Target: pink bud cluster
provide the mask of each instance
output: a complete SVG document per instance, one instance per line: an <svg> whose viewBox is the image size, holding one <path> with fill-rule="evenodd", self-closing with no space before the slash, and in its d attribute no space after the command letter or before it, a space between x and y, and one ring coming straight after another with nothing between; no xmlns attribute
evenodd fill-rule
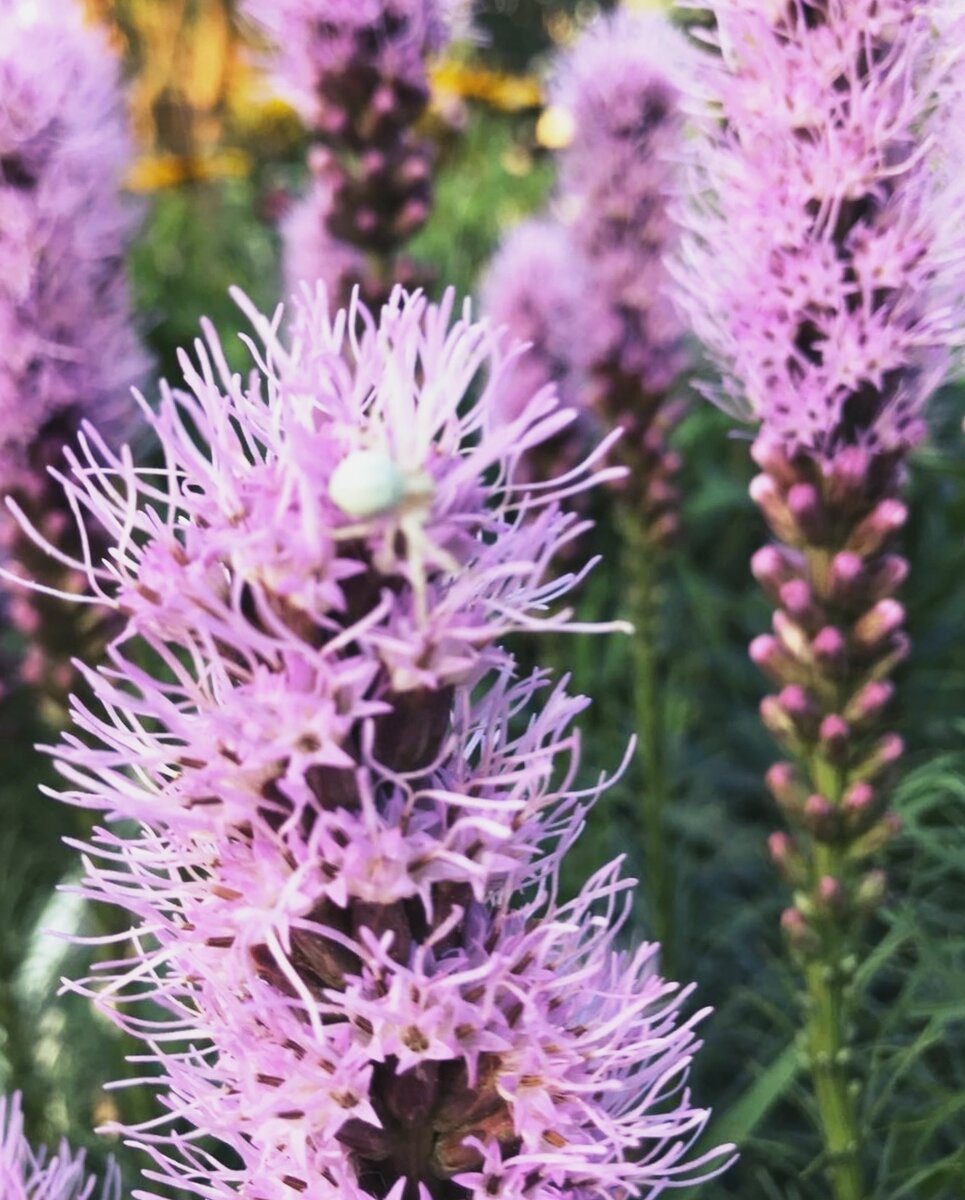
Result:
<svg viewBox="0 0 965 1200"><path fill-rule="evenodd" d="M285 336L241 299L257 333L249 378L231 374L213 330L183 360L185 390L165 390L152 421L166 458L160 468L139 470L88 429L66 487L77 509L106 530L113 550L86 567L94 588L128 623L106 666L86 673L95 703L74 705L75 729L58 750L68 801L106 814L85 850L86 894L126 909L134 920L127 954L83 984L156 1062L167 1120L127 1131L154 1159L147 1177L209 1200L347 1197L357 1200L649 1195L722 1166L721 1152L688 1162L685 1154L707 1119L684 1087L698 1016L682 1018L683 991L658 976L654 946L618 949L630 888L612 863L567 904L557 898L557 869L596 793L575 789L580 743L572 722L585 704L539 673L521 679L501 639L510 631L578 628L556 603L581 577L548 578L547 565L583 527L559 502L615 471L599 467L608 446L550 485L528 485L519 464L570 419L542 388L507 421L502 397L520 361L487 326L397 291L377 321L362 305L330 315L321 292L297 299Z"/></svg>
<svg viewBox="0 0 965 1200"><path fill-rule="evenodd" d="M795 454L760 437L753 453L762 470L750 489L778 541L759 550L752 560L753 573L775 606L772 633L754 639L750 655L779 689L761 703L762 720L794 760L776 763L767 774L768 786L788 822L804 836L807 845L841 848L846 875L834 879L819 868L818 856L780 834L770 842L777 866L796 890L798 915L787 914L784 925L799 949L820 947L801 919L851 924L881 898L880 872L865 867L896 831L896 818L886 810L889 770L902 754L902 739L887 730L887 711L894 689L887 677L909 652L902 605L893 597L907 574L907 561L892 552L891 542L906 520L905 507L897 498L901 461L856 446L839 452L831 463L819 464L809 455Z"/></svg>
<svg viewBox="0 0 965 1200"><path fill-rule="evenodd" d="M84 1154L76 1154L63 1142L55 1154L49 1156L42 1151L33 1151L24 1134L23 1118L19 1095L15 1093L10 1098L0 1097L0 1194L6 1200L120 1200L120 1176L112 1164L99 1190L96 1180L85 1171Z"/></svg>
<svg viewBox="0 0 965 1200"><path fill-rule="evenodd" d="M507 239L486 285L489 311L508 324L516 336L537 344L531 369L562 380L581 397L591 423L624 430L616 455L630 470L620 485L654 541L669 542L676 531L678 494L674 479L681 464L666 442L681 410L668 399L687 361L683 348L683 326L671 303L664 258L677 240L670 213L682 137L678 82L687 59L686 44L662 15L621 13L597 19L560 61L551 84L551 98L573 130L561 157L554 260L537 275L540 260L549 258L551 237L544 222L524 225ZM557 304L564 290L570 302Z"/></svg>
<svg viewBox="0 0 965 1200"><path fill-rule="evenodd" d="M133 328L123 260L132 216L122 205L119 191L131 154L116 59L97 32L85 26L80 9L70 0L0 0L0 335L5 350L0 365L0 457L6 493L14 495L49 542L59 546L72 522L59 488L52 487L46 472L84 417L93 417L106 429L124 426L128 389L146 365ZM80 649L91 655L100 636L54 600L21 592L9 598L6 616L29 642L21 677L53 697L65 696L72 678L69 658ZM12 522L0 528L0 544L10 572L68 591L82 588L84 580L37 552Z"/></svg>
<svg viewBox="0 0 965 1200"><path fill-rule="evenodd" d="M409 284L416 280L415 265L396 259L398 250L425 222L431 205L431 158L428 145L414 130L429 100L426 58L446 44L455 15L453 0L368 0L333 3L328 0L245 0L243 11L276 45L275 75L303 113L318 143L310 154L310 189L295 206L283 226L286 285L291 292L303 281L323 280L335 294L347 299L356 283L371 304L383 302L394 282Z"/></svg>

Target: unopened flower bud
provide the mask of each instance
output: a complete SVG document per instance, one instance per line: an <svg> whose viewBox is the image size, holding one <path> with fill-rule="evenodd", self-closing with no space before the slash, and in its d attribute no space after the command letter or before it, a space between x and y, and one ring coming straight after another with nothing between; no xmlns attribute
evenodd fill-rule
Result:
<svg viewBox="0 0 965 1200"><path fill-rule="evenodd" d="M845 831L849 836L854 837L864 833L876 818L880 809L880 799L874 788L865 781L858 781L849 787L842 798L841 807L842 818Z"/></svg>
<svg viewBox="0 0 965 1200"><path fill-rule="evenodd" d="M858 883L854 893L855 905L863 912L870 913L879 908L887 893L887 875L882 869L875 869L864 875Z"/></svg>
<svg viewBox="0 0 965 1200"><path fill-rule="evenodd" d="M359 207L354 214L354 223L359 233L366 237L372 235L377 229L379 225L379 221L378 214L372 209L365 207Z"/></svg>
<svg viewBox="0 0 965 1200"><path fill-rule="evenodd" d="M670 481L655 474L648 482L646 486L646 500L648 504L657 507L679 503L680 492Z"/></svg>
<svg viewBox="0 0 965 1200"><path fill-rule="evenodd" d="M846 639L839 629L833 626L824 626L815 636L811 644L811 649L814 657L823 670L833 675L840 675L847 665L848 648Z"/></svg>
<svg viewBox="0 0 965 1200"><path fill-rule="evenodd" d="M350 126L350 120L347 113L343 110L334 106L327 106L322 109L317 118L318 126L323 133L332 138L343 138L348 131Z"/></svg>
<svg viewBox="0 0 965 1200"><path fill-rule="evenodd" d="M792 617L803 624L810 625L815 621L817 614L812 591L808 583L802 579L792 579L782 585L779 590L779 601Z"/></svg>
<svg viewBox="0 0 965 1200"><path fill-rule="evenodd" d="M310 148L307 158L307 164L312 176L321 177L338 170L337 158L328 147L316 144Z"/></svg>
<svg viewBox="0 0 965 1200"><path fill-rule="evenodd" d="M750 483L749 492L752 500L760 508L772 531L778 539L791 545L800 545L804 543L798 526L776 484L770 476L762 474L755 477Z"/></svg>
<svg viewBox="0 0 965 1200"><path fill-rule="evenodd" d="M805 631L782 610L778 609L774 613L772 619L772 626L776 635L793 659L806 663L812 659L810 643Z"/></svg>
<svg viewBox="0 0 965 1200"><path fill-rule="evenodd" d="M803 915L797 908L789 908L784 910L781 917L781 926L792 952L799 960L806 961L816 956L820 951L820 940Z"/></svg>
<svg viewBox="0 0 965 1200"><path fill-rule="evenodd" d="M894 694L894 686L888 681L871 681L854 696L846 707L844 714L847 720L859 727L866 727L881 717L882 713Z"/></svg>
<svg viewBox="0 0 965 1200"><path fill-rule="evenodd" d="M845 605L860 603L863 598L862 592L866 583L867 571L865 563L861 556L851 551L841 551L831 561L828 578L830 597L836 604Z"/></svg>
<svg viewBox="0 0 965 1200"><path fill-rule="evenodd" d="M799 685L791 684L782 689L778 697L780 704L793 722L797 731L808 740L812 739L817 734L819 715L816 705L807 691Z"/></svg>
<svg viewBox="0 0 965 1200"><path fill-rule="evenodd" d="M898 555L890 554L879 557L869 568L869 600L874 601L896 593L906 580L909 570L909 565L906 559Z"/></svg>
<svg viewBox="0 0 965 1200"><path fill-rule="evenodd" d="M371 108L378 117L386 117L395 110L397 102L396 94L392 87L383 83L373 92L371 99Z"/></svg>
<svg viewBox="0 0 965 1200"><path fill-rule="evenodd" d="M805 827L817 840L827 842L835 840L839 831L839 823L837 814L834 808L826 798L818 794L812 794L806 802L803 815L803 823Z"/></svg>
<svg viewBox="0 0 965 1200"><path fill-rule="evenodd" d="M868 672L868 678L872 681L878 681L885 680L898 665L907 658L910 651L911 641L907 634L903 632L895 632L891 637L888 650L872 664Z"/></svg>
<svg viewBox="0 0 965 1200"><path fill-rule="evenodd" d="M784 443L779 439L768 437L767 433L761 433L755 440L751 449L751 457L764 473L770 476L786 489L792 486L799 478L791 463Z"/></svg>
<svg viewBox="0 0 965 1200"><path fill-rule="evenodd" d="M856 622L852 630L853 641L864 650L871 651L880 646L890 635L899 630L905 620L905 612L903 607L898 601L888 598L879 601L862 617Z"/></svg>
<svg viewBox="0 0 965 1200"><path fill-rule="evenodd" d="M882 737L875 745L867 757L852 769L852 775L855 780L872 781L880 775L900 758L904 750L903 740L897 734L891 733Z"/></svg>
<svg viewBox="0 0 965 1200"><path fill-rule="evenodd" d="M827 490L829 501L836 511L852 509L861 503L867 491L870 465L870 456L868 450L859 446L845 446L837 451L827 473Z"/></svg>
<svg viewBox="0 0 965 1200"><path fill-rule="evenodd" d="M790 674L795 672L797 666L774 636L764 634L759 636L752 641L749 648L749 655L754 663L777 683L784 683Z"/></svg>
<svg viewBox="0 0 965 1200"><path fill-rule="evenodd" d="M410 187L424 182L430 177L430 169L429 164L425 156L421 154L413 154L408 156L399 169L399 176L402 183Z"/></svg>
<svg viewBox="0 0 965 1200"><path fill-rule="evenodd" d="M383 173L386 167L386 155L379 150L372 148L366 150L360 157L360 165L365 176L370 179Z"/></svg>
<svg viewBox="0 0 965 1200"><path fill-rule="evenodd" d="M907 518L907 508L903 503L895 499L886 499L878 504L875 508L856 528L848 539L846 548L860 555L866 556L878 551L887 540L904 525Z"/></svg>
<svg viewBox="0 0 965 1200"><path fill-rule="evenodd" d="M860 837L854 840L848 848L848 857L856 861L878 854L897 834L901 828L901 822L897 814L888 812Z"/></svg>
<svg viewBox="0 0 965 1200"><path fill-rule="evenodd" d="M847 759L851 734L851 730L846 720L838 714L830 714L821 721L819 732L819 738L821 751L828 760L837 765L843 764Z"/></svg>
<svg viewBox="0 0 965 1200"><path fill-rule="evenodd" d="M406 238L410 236L425 223L429 212L429 206L425 200L415 197L407 200L393 224L393 233L400 238Z"/></svg>
<svg viewBox="0 0 965 1200"><path fill-rule="evenodd" d="M796 749L798 744L794 724L776 696L765 696L760 704L760 713L763 724L773 736L787 743Z"/></svg>
<svg viewBox="0 0 965 1200"><path fill-rule="evenodd" d="M793 569L788 560L788 555L775 545L767 545L756 551L751 560L751 569L756 580L773 601L779 601L779 588L792 577Z"/></svg>
<svg viewBox="0 0 965 1200"><path fill-rule="evenodd" d="M802 886L806 879L806 870L800 854L791 837L783 832L774 832L768 838L768 851L772 861L784 879L794 887Z"/></svg>
<svg viewBox="0 0 965 1200"><path fill-rule="evenodd" d="M803 540L811 544L821 545L828 535L828 523L820 493L815 485L808 483L797 483L789 489L787 496L787 506L803 536Z"/></svg>
<svg viewBox="0 0 965 1200"><path fill-rule="evenodd" d="M807 798L807 793L791 763L785 761L775 763L769 768L765 777L766 784L776 802L789 818L796 819L800 817Z"/></svg>
<svg viewBox="0 0 965 1200"><path fill-rule="evenodd" d="M833 915L841 915L846 905L846 893L841 881L833 876L823 875L818 882L816 890L815 900L818 910Z"/></svg>

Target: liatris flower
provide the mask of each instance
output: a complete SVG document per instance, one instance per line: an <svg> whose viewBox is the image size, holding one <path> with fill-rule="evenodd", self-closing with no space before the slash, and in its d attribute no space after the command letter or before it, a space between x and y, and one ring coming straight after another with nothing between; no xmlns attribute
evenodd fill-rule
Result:
<svg viewBox="0 0 965 1200"><path fill-rule="evenodd" d="M431 165L428 145L413 130L429 99L426 57L446 43L454 14L452 0L400 0L333 3L327 0L247 0L242 11L268 34L277 47L276 73L323 146L316 147L310 165L313 180L308 205L289 234L302 229L308 241L304 248L295 236L286 237L285 279L314 283L318 269L331 268L333 273L320 278L346 299L356 282L374 304L384 299L394 282L413 282L415 268L396 259L398 250L422 225L430 212ZM313 209L324 230L320 233L309 233L306 214ZM358 260L353 279L345 280L342 269L351 254ZM334 252L337 243L345 243L345 254Z"/></svg>
<svg viewBox="0 0 965 1200"><path fill-rule="evenodd" d="M589 377L589 399L609 425L625 429L616 453L629 467L627 505L646 528L650 542L660 545L672 539L677 526L676 455L667 449L667 436L681 412L670 396L687 361L682 342L683 328L671 301L665 258L676 242L676 228L670 215L681 151L683 120L679 105L679 82L689 57L686 43L661 14L620 14L598 19L583 35L561 64L551 90L554 101L572 121L572 136L561 157L561 201L569 213L571 243L582 264L586 283L581 309L581 336L575 344L576 364Z"/></svg>
<svg viewBox="0 0 965 1200"><path fill-rule="evenodd" d="M576 464L596 438L591 411L583 401L581 382L574 365L574 348L584 332L580 313L585 302L586 282L582 266L575 254L566 228L551 219L533 218L509 231L490 265L481 288L481 305L490 319L527 348L510 383L501 393L505 419L514 419L538 390L552 383L563 403L574 408L577 419L555 440L540 447L539 457L525 466L535 480L551 478Z"/></svg>
<svg viewBox="0 0 965 1200"><path fill-rule="evenodd" d="M130 155L123 114L117 63L98 33L85 27L75 6L46 0L0 0L0 293L0 325L5 350L0 365L0 457L6 492L14 494L48 541L59 546L66 525L73 525L60 489L52 487L46 472L84 417L93 416L106 430L124 425L125 395L145 364L134 334L122 259L132 220L120 204L118 189ZM52 697L65 696L71 679L69 657L80 649L91 656L103 632L36 593L12 598L7 615L30 642L22 674ZM62 590L78 589L83 582L37 551L11 524L3 530L2 539L10 570Z"/></svg>
<svg viewBox="0 0 965 1200"><path fill-rule="evenodd" d="M102 524L115 545L102 564L88 563L92 584L129 622L107 665L87 674L97 705L74 704L77 730L59 749L70 801L122 822L96 831L86 851L86 893L127 909L135 919L131 954L108 968L106 986L83 983L156 1060L171 1121L129 1131L155 1158L153 1177L205 1198L375 1197L646 1195L720 1165L720 1156L683 1161L705 1119L683 1087L698 1018L681 1019L683 993L657 976L652 945L631 953L615 949L629 894L613 864L567 905L557 902L557 868L593 796L573 789L579 743L571 723L583 705L540 675L519 679L500 638L511 630L576 628L553 604L580 578L545 579L547 563L582 526L559 510L560 498L614 472L594 466L608 449L542 488L519 483L519 462L566 424L550 389L540 391L508 422L497 416L517 360L487 328L397 291L377 322L359 305L330 319L321 294L297 300L286 346L272 323L248 309L263 345L251 347L257 368L247 382L230 374L213 330L184 363L187 391L165 391L153 423L166 457L161 469L140 472L88 430L67 489L78 509ZM203 1149L202 1136L216 1137L231 1153ZM167 1012L161 1019L144 1012L147 998Z"/></svg>
<svg viewBox="0 0 965 1200"><path fill-rule="evenodd" d="M14 1093L10 1099L0 1097L0 1194L6 1200L120 1200L120 1177L112 1163L99 1191L96 1179L86 1173L83 1153L75 1155L64 1142L53 1156L32 1150L24 1135L22 1111L18 1094Z"/></svg>
<svg viewBox="0 0 965 1200"><path fill-rule="evenodd" d="M709 86L726 124L716 127L698 179L706 199L695 214L681 276L694 325L726 370L720 398L760 423L753 456L762 469L751 490L778 542L755 555L753 570L775 604L774 635L755 640L751 654L781 688L762 703L762 718L795 759L774 766L767 782L799 836L774 835L771 852L796 889L783 923L806 975L809 998L807 1040L836 1197L864 1195L857 1119L846 1067L848 978L860 945L861 916L883 898L884 875L867 867L895 828L886 810L888 769L901 754L901 740L882 729L893 688L887 677L908 650L902 607L894 597L908 567L890 548L907 515L900 497L906 455L924 433L923 407L942 377L959 330L963 261L962 206L935 165L947 125L947 102L960 93L962 29L938 39L932 22L949 13L944 4L891 0L808 0L763 6L751 0L716 0L708 6L716 18L722 64L708 68Z"/></svg>
<svg viewBox="0 0 965 1200"><path fill-rule="evenodd" d="M562 154L559 205L571 248L557 271L573 272L576 262L582 279L578 335L568 338L570 368L582 386L583 402L604 426L623 430L614 457L628 467L616 513L622 536L627 595L634 621L634 706L644 780L641 816L650 920L666 954L673 955L675 903L671 852L665 832L670 790L664 735L664 675L660 616L663 552L673 541L679 528L678 457L667 441L682 411L673 391L687 360L682 345L683 326L672 304L665 258L675 244L676 228L670 216L683 133L679 80L689 56L686 43L661 15L620 13L595 20L561 62L551 89L551 97L572 128L569 142Z"/></svg>

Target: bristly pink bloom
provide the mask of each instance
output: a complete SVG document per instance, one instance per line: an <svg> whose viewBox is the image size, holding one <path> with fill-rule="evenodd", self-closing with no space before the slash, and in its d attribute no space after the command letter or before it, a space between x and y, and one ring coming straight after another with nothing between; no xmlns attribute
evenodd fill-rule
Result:
<svg viewBox="0 0 965 1200"><path fill-rule="evenodd" d="M616 371L639 378L639 387L648 395L663 395L673 386L687 361L682 350L683 325L672 303L665 258L676 244L677 230L669 210L677 194L683 130L679 90L691 57L686 42L661 13L637 14L622 12L594 21L562 59L551 85L552 99L572 120L573 136L561 156L561 204L570 225L573 246L582 259L588 280L582 315L581 358L590 371Z"/></svg>
<svg viewBox="0 0 965 1200"><path fill-rule="evenodd" d="M652 945L628 954L615 948L630 893L615 864L597 875L571 904L557 902L557 868L595 794L574 790L579 741L571 723L584 704L539 674L521 679L500 639L512 630L576 628L557 601L579 578L546 579L547 564L581 528L558 501L612 472L595 467L607 449L542 488L520 480L520 460L566 425L550 388L537 392L509 423L496 417L518 360L489 328L397 291L377 322L359 305L330 317L322 298L304 293L280 340L281 310L271 322L246 306L258 335L251 377L231 376L213 330L183 362L187 391L165 391L153 423L166 457L159 469L138 470L89 431L67 487L79 509L104 526L116 548L89 572L99 594L130 621L107 666L87 674L96 702L75 705L76 732L58 750L69 801L108 816L87 847L85 892L133 914L133 952L83 984L159 1065L169 1119L129 1131L155 1160L148 1177L205 1198L446 1200L495 1194L537 1198L646 1195L721 1165L720 1155L687 1163L684 1156L706 1120L683 1086L698 1017L680 1017L683 992L657 975ZM199 1140L210 1134L233 1152L215 1157ZM160 1019L143 1012L148 997L167 1011Z"/></svg>
<svg viewBox="0 0 965 1200"><path fill-rule="evenodd" d="M953 10L944 0L924 4L905 0L801 0L763 5L749 0L717 0L706 6L716 16L723 62L706 68L707 89L728 124L698 158L697 185L705 200L693 215L682 279L693 327L727 372L718 399L745 417L758 421L767 437L827 458L849 444L887 451L908 448L923 436L922 408L945 374L951 346L960 342L964 245L962 189L949 186L962 164L942 160L948 133L961 118L949 112L961 90L961 27L936 35L935 23Z"/></svg>
<svg viewBox="0 0 965 1200"><path fill-rule="evenodd" d="M60 460L62 446L86 416L116 434L130 422L130 386L144 372L145 360L134 331L123 260L131 228L131 213L121 204L120 187L131 156L119 79L119 64L98 32L85 26L80 9L68 0L0 0L0 343L0 465L5 493L14 493L50 542L58 545L71 521L60 490L52 488L45 469ZM29 683L39 684L50 699L65 696L71 681L70 656L80 651L93 656L98 631L79 629L59 606L21 592L11 597L6 615L30 643L20 673ZM66 590L83 585L34 551L10 522L0 532L5 557L13 572Z"/></svg>
<svg viewBox="0 0 965 1200"><path fill-rule="evenodd" d="M777 541L754 554L752 569L775 606L772 633L754 639L750 654L779 689L761 703L762 720L794 761L776 763L767 784L797 836L773 835L771 856L794 889L795 905L784 914L783 929L804 972L808 996L805 1045L812 1067L833 1195L865 1195L863 1150L848 1047L856 989L843 965L864 953L864 919L885 897L884 873L868 867L896 830L896 818L887 811L889 785L903 742L883 729L893 688L886 678L909 650L902 605L894 598L909 568L891 547L907 516L901 497L907 453L924 436L924 408L960 344L965 252L964 161L949 161L949 149L960 148L965 30L960 6L915 0L711 0L720 57L707 57L708 146L698 153L699 200L679 270L686 308L726 374L718 399L759 425L753 455L761 470L750 490Z"/></svg>
<svg viewBox="0 0 965 1200"><path fill-rule="evenodd" d="M572 342L573 366L584 381L586 400L608 426L624 429L616 455L629 468L624 501L652 546L670 542L677 528L677 455L667 449L667 438L680 416L680 400L672 394L688 361L683 346L683 325L672 302L666 258L675 246L678 230L671 217L684 136L679 87L690 57L687 43L662 14L620 13L595 20L561 62L551 86L552 98L572 121L572 138L561 156L559 207L568 227L572 257L580 262L585 287L580 303L580 333Z"/></svg>
<svg viewBox="0 0 965 1200"><path fill-rule="evenodd" d="M5 1200L120 1200L120 1178L115 1166L111 1165L100 1189L96 1180L86 1172L83 1153L75 1154L64 1141L53 1155L32 1150L24 1135L20 1096L15 1092L11 1098L0 1097L0 1195Z"/></svg>

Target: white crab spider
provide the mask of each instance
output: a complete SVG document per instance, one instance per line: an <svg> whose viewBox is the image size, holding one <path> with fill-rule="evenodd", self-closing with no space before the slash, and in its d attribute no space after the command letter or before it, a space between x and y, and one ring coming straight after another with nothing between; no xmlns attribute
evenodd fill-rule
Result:
<svg viewBox="0 0 965 1200"><path fill-rule="evenodd" d="M458 571L460 564L427 536L425 526L435 493L434 482L426 470L406 471L383 449L364 448L350 452L337 466L330 477L328 491L330 499L345 515L360 519L358 524L338 530L339 538L359 537L371 532L370 519L393 514L396 531L404 537L407 562L420 620L426 619L426 564L428 559L449 572ZM381 553L375 557L375 567L389 574L395 566L392 548L395 538L387 533Z"/></svg>

